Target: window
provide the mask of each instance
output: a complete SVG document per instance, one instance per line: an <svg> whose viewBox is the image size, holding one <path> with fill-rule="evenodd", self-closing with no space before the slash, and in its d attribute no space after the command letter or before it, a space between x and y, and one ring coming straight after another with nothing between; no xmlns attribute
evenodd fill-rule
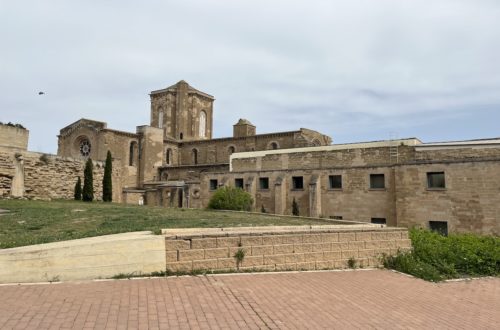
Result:
<svg viewBox="0 0 500 330"><path fill-rule="evenodd" d="M243 178L236 178L235 181L235 186L236 188L240 188L243 189L244 187L244 182Z"/></svg>
<svg viewBox="0 0 500 330"><path fill-rule="evenodd" d="M304 189L303 181L303 177L301 176L295 176L297 177L292 177L292 185L293 189L298 189L296 190Z"/></svg>
<svg viewBox="0 0 500 330"><path fill-rule="evenodd" d="M135 154L135 150L137 147L137 142L134 141L130 143L129 154L129 166L135 166L135 157L134 152Z"/></svg>
<svg viewBox="0 0 500 330"><path fill-rule="evenodd" d="M89 140L85 138L83 139L82 139L79 146L80 150L80 154L85 157L88 157L90 154L91 148L91 144Z"/></svg>
<svg viewBox="0 0 500 330"><path fill-rule="evenodd" d="M328 218L338 220L343 220L343 216L339 216L337 215L335 216L331 216Z"/></svg>
<svg viewBox="0 0 500 330"><path fill-rule="evenodd" d="M384 174L371 174L370 177L370 189L384 189L385 187L385 178Z"/></svg>
<svg viewBox="0 0 500 330"><path fill-rule="evenodd" d="M234 146L230 146L229 145L228 150L229 155L233 154L235 152L235 148Z"/></svg>
<svg viewBox="0 0 500 330"><path fill-rule="evenodd" d="M269 189L269 178L265 177L261 177L263 178L259 178L259 187L261 190L265 190Z"/></svg>
<svg viewBox="0 0 500 330"><path fill-rule="evenodd" d="M279 146L277 142L271 142L268 147L268 149L275 150L279 148Z"/></svg>
<svg viewBox="0 0 500 330"><path fill-rule="evenodd" d="M342 189L342 176L340 175L330 175L329 178L329 188L332 189Z"/></svg>
<svg viewBox="0 0 500 330"><path fill-rule="evenodd" d="M374 224L384 224L385 226L386 222L386 218L371 218L371 223Z"/></svg>
<svg viewBox="0 0 500 330"><path fill-rule="evenodd" d="M203 138L206 137L206 115L205 111L201 111L200 113L199 120L199 136Z"/></svg>
<svg viewBox="0 0 500 330"><path fill-rule="evenodd" d="M446 221L429 221L429 226L430 230L434 231L444 236L448 236L448 225Z"/></svg>
<svg viewBox="0 0 500 330"><path fill-rule="evenodd" d="M198 151L197 149L193 149L192 152L192 163L196 165L197 163L198 165Z"/></svg>
<svg viewBox="0 0 500 330"><path fill-rule="evenodd" d="M428 172L427 175L427 187L431 189L444 189L445 187L445 177L444 172Z"/></svg>
<svg viewBox="0 0 500 330"><path fill-rule="evenodd" d="M210 179L209 186L211 191L216 190L217 190L218 186L218 180L216 179Z"/></svg>
<svg viewBox="0 0 500 330"><path fill-rule="evenodd" d="M158 128L163 128L163 119L164 115L163 110L160 110L158 118Z"/></svg>
<svg viewBox="0 0 500 330"><path fill-rule="evenodd" d="M181 131L180 136L180 140L183 140L183 134Z"/></svg>
<svg viewBox="0 0 500 330"><path fill-rule="evenodd" d="M170 165L171 164L172 156L172 151L169 147L166 151L166 164Z"/></svg>

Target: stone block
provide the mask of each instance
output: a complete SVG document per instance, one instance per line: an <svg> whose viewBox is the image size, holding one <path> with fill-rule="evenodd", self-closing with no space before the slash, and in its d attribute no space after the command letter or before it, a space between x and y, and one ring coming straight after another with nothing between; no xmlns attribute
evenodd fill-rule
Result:
<svg viewBox="0 0 500 330"><path fill-rule="evenodd" d="M274 248L274 254L280 254L293 253L294 251L294 244L284 244L280 245L275 245Z"/></svg>
<svg viewBox="0 0 500 330"><path fill-rule="evenodd" d="M342 255L342 259L358 258L358 251L351 250L341 251Z"/></svg>
<svg viewBox="0 0 500 330"><path fill-rule="evenodd" d="M398 248L411 248L411 240L409 239L400 239L395 241L397 249Z"/></svg>
<svg viewBox="0 0 500 330"><path fill-rule="evenodd" d="M356 239L356 241L370 241L371 239L371 232L357 232L355 233Z"/></svg>
<svg viewBox="0 0 500 330"><path fill-rule="evenodd" d="M245 267L262 266L263 264L263 256L245 256L242 262L242 266Z"/></svg>
<svg viewBox="0 0 500 330"><path fill-rule="evenodd" d="M293 253L291 254L286 254L285 257L285 263L289 264L290 263L305 262L305 255L301 253Z"/></svg>
<svg viewBox="0 0 500 330"><path fill-rule="evenodd" d="M262 245L263 240L262 237L263 236L242 236L241 239L241 245L243 246L247 246Z"/></svg>
<svg viewBox="0 0 500 330"><path fill-rule="evenodd" d="M217 259L206 259L204 260L197 260L193 261L193 270L213 270L217 269L218 265L218 263Z"/></svg>
<svg viewBox="0 0 500 330"><path fill-rule="evenodd" d="M299 253L312 252L312 243L309 243L305 244L294 244L294 253Z"/></svg>
<svg viewBox="0 0 500 330"><path fill-rule="evenodd" d="M349 244L348 246L348 242L341 242L335 243L337 242L332 242L331 245L331 251L337 251L348 250Z"/></svg>
<svg viewBox="0 0 500 330"><path fill-rule="evenodd" d="M323 252L323 260L329 261L333 260L337 260L341 259L341 255L342 256L340 251L330 251L326 252Z"/></svg>
<svg viewBox="0 0 500 330"><path fill-rule="evenodd" d="M192 271L192 261L180 261L182 262L178 262L168 263L166 265L166 269L169 271L176 272L180 271L187 272Z"/></svg>
<svg viewBox="0 0 500 330"><path fill-rule="evenodd" d="M407 231L403 231L402 233L401 231L401 238L404 239L408 239L409 237L409 233Z"/></svg>
<svg viewBox="0 0 500 330"><path fill-rule="evenodd" d="M329 251L331 250L331 243L316 243L312 245L312 252Z"/></svg>
<svg viewBox="0 0 500 330"><path fill-rule="evenodd" d="M200 239L192 239L191 244L191 248L194 249L199 249L216 248L217 246L217 242L216 238L204 238Z"/></svg>
<svg viewBox="0 0 500 330"><path fill-rule="evenodd" d="M283 244L297 244L302 243L302 235L284 235L282 236L283 242Z"/></svg>
<svg viewBox="0 0 500 330"><path fill-rule="evenodd" d="M382 248L391 249L395 249L397 248L395 240L388 240L384 241L380 241L380 247Z"/></svg>
<svg viewBox="0 0 500 330"><path fill-rule="evenodd" d="M275 266L275 270L278 271L295 271L297 268L295 263L290 263L292 264L276 264Z"/></svg>
<svg viewBox="0 0 500 330"><path fill-rule="evenodd" d="M190 241L188 240L182 240L170 239L166 239L165 243L165 247L166 251L186 250L188 250L191 248Z"/></svg>
<svg viewBox="0 0 500 330"><path fill-rule="evenodd" d="M177 251L166 251L166 263L178 262L176 261L178 261L177 257L178 257L177 253L178 255Z"/></svg>
<svg viewBox="0 0 500 330"><path fill-rule="evenodd" d="M372 240L387 240L387 233L385 232L372 232Z"/></svg>
<svg viewBox="0 0 500 330"><path fill-rule="evenodd" d="M365 247L365 242L363 241L351 241L349 242L348 243L348 248L349 250L353 250L364 249Z"/></svg>
<svg viewBox="0 0 500 330"><path fill-rule="evenodd" d="M218 259L217 260L217 268L220 269L236 269L236 262L235 258L220 258Z"/></svg>
<svg viewBox="0 0 500 330"><path fill-rule="evenodd" d="M368 249L376 249L380 248L380 241L365 241L365 248Z"/></svg>
<svg viewBox="0 0 500 330"><path fill-rule="evenodd" d="M302 237L302 242L305 243L317 243L321 242L321 235L319 234L304 234Z"/></svg>
<svg viewBox="0 0 500 330"><path fill-rule="evenodd" d="M263 259L265 265L274 264L284 264L285 262L285 256L283 255L271 255L269 256L264 256Z"/></svg>
<svg viewBox="0 0 500 330"><path fill-rule="evenodd" d="M324 233L326 234L321 234L321 241L324 242L338 242L339 238L339 237L338 233Z"/></svg>
<svg viewBox="0 0 500 330"><path fill-rule="evenodd" d="M344 242L355 241L356 239L355 233L339 233L339 242Z"/></svg>
<svg viewBox="0 0 500 330"><path fill-rule="evenodd" d="M240 243L240 237L218 237L217 240L217 247L221 248L222 247L238 247Z"/></svg>
<svg viewBox="0 0 500 330"><path fill-rule="evenodd" d="M334 268L337 269L343 269L348 268L348 261L347 259L344 259L340 260L334 261Z"/></svg>
<svg viewBox="0 0 500 330"><path fill-rule="evenodd" d="M229 256L229 248L216 248L214 249L205 249L205 258L208 259L228 258Z"/></svg>
<svg viewBox="0 0 500 330"><path fill-rule="evenodd" d="M324 260L323 252L311 252L307 253L304 253L305 262L322 261Z"/></svg>
<svg viewBox="0 0 500 330"><path fill-rule="evenodd" d="M297 270L315 270L316 268L316 262L312 261L314 262L308 262L298 263L296 264Z"/></svg>
<svg viewBox="0 0 500 330"><path fill-rule="evenodd" d="M325 269L333 269L334 267L334 261L317 261L316 264L316 269L320 270Z"/></svg>
<svg viewBox="0 0 500 330"><path fill-rule="evenodd" d="M371 249L360 249L358 252L359 259L360 258L370 258L375 256L376 254L375 250Z"/></svg>
<svg viewBox="0 0 500 330"><path fill-rule="evenodd" d="M272 255L274 250L272 245L262 245L260 246L252 246L251 249L251 254L252 256L263 255Z"/></svg>
<svg viewBox="0 0 500 330"><path fill-rule="evenodd" d="M278 235L271 235L267 236L262 236L262 245L278 245L283 243L283 239L282 236Z"/></svg>
<svg viewBox="0 0 500 330"><path fill-rule="evenodd" d="M388 240L392 240L401 239L401 232L399 231L395 232L387 232L387 238Z"/></svg>
<svg viewBox="0 0 500 330"><path fill-rule="evenodd" d="M205 258L204 254L205 250L201 249L196 249L198 250L180 250L178 256L179 261L185 261L202 260Z"/></svg>

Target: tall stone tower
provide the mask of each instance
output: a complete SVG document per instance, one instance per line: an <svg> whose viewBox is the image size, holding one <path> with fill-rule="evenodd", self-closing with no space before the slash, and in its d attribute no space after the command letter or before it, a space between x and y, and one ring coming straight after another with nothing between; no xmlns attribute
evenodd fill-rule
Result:
<svg viewBox="0 0 500 330"><path fill-rule="evenodd" d="M176 84L160 90L150 92L151 104L151 115L150 126L163 129L164 137L183 141L212 139L213 117L213 107L214 97L210 95L195 89L182 79Z"/></svg>

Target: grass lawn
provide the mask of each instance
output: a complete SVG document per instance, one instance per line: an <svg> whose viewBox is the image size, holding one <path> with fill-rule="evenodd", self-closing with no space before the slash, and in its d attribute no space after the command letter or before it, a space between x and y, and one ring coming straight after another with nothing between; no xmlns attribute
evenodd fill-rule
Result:
<svg viewBox="0 0 500 330"><path fill-rule="evenodd" d="M325 221L304 219L292 217L278 217L270 215L250 214L235 212L221 212L197 209L175 209L96 202L90 203L71 201L50 201L0 200L0 209L9 210L9 213L0 213L0 249L102 235L145 230L158 231L166 228L229 227L248 226L325 224Z"/></svg>

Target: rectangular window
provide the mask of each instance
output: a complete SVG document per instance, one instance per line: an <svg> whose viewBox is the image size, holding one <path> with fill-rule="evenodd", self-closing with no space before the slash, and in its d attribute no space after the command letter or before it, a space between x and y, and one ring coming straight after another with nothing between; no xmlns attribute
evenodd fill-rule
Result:
<svg viewBox="0 0 500 330"><path fill-rule="evenodd" d="M259 188L262 190L268 190L269 188L269 178L265 177L266 178L259 178Z"/></svg>
<svg viewBox="0 0 500 330"><path fill-rule="evenodd" d="M386 218L371 218L371 223L374 224L384 224L385 226L386 222Z"/></svg>
<svg viewBox="0 0 500 330"><path fill-rule="evenodd" d="M299 190L304 189L303 181L303 177L301 176L294 176L296 177L292 177L292 185L293 189L295 189Z"/></svg>
<svg viewBox="0 0 500 330"><path fill-rule="evenodd" d="M212 191L217 189L218 187L218 180L216 179L210 179L210 185L209 183L210 189L211 191L212 189Z"/></svg>
<svg viewBox="0 0 500 330"><path fill-rule="evenodd" d="M444 236L448 236L448 225L446 221L429 221L429 226L430 230L434 231Z"/></svg>
<svg viewBox="0 0 500 330"><path fill-rule="evenodd" d="M244 182L243 178L236 178L235 181L235 187L238 188L244 189Z"/></svg>
<svg viewBox="0 0 500 330"><path fill-rule="evenodd" d="M384 174L371 174L370 177L370 189L384 189L385 187L385 178Z"/></svg>
<svg viewBox="0 0 500 330"><path fill-rule="evenodd" d="M440 189L444 189L445 187L445 177L444 172L428 172L427 175L427 182L428 188Z"/></svg>
<svg viewBox="0 0 500 330"><path fill-rule="evenodd" d="M340 175L330 175L329 178L329 188L332 189L342 189L342 176Z"/></svg>
<svg viewBox="0 0 500 330"><path fill-rule="evenodd" d="M341 220L343 219L343 216L337 216L339 215L335 216L331 216L329 217L330 219Z"/></svg>

